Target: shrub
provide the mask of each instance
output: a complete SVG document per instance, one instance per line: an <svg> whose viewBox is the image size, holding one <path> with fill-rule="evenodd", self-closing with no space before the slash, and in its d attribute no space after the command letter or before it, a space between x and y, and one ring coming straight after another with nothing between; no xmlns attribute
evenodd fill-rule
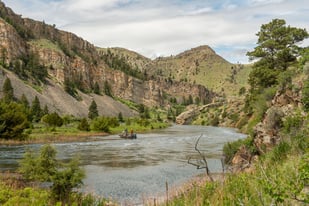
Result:
<svg viewBox="0 0 309 206"><path fill-rule="evenodd" d="M24 130L30 126L30 124L27 119L27 117L25 113L25 109L23 105L13 102L7 103L0 101L0 138L7 139L13 139L24 140L27 136L28 135L24 134Z"/></svg>
<svg viewBox="0 0 309 206"><path fill-rule="evenodd" d="M252 154L256 154L257 152L257 151L254 145L253 140L251 137L248 137L244 139L240 139L238 140L233 142L229 142L224 145L223 148L223 153L225 157L225 161L226 163L230 163L232 160L232 159L241 146L244 145L248 150Z"/></svg>
<svg viewBox="0 0 309 206"><path fill-rule="evenodd" d="M63 124L63 120L56 112L52 112L54 113L44 115L41 120L49 126L54 127L61 127Z"/></svg>
<svg viewBox="0 0 309 206"><path fill-rule="evenodd" d="M98 131L108 132L110 131L109 124L109 119L106 117L98 117L93 120L92 121L90 126L91 130Z"/></svg>
<svg viewBox="0 0 309 206"><path fill-rule="evenodd" d="M90 130L90 126L86 118L85 118L81 119L81 120L77 128L80 130L85 131L89 131Z"/></svg>
<svg viewBox="0 0 309 206"><path fill-rule="evenodd" d="M84 171L79 168L79 162L76 158L72 160L66 164L56 160L56 151L51 145L46 145L41 148L39 155L34 155L30 150L25 154L24 159L21 160L20 165L19 171L23 176L27 180L31 181L50 182L52 183L51 189L52 193L52 198L57 201L59 200L68 203L69 198L72 192L73 188L81 186L82 180L85 176Z"/></svg>

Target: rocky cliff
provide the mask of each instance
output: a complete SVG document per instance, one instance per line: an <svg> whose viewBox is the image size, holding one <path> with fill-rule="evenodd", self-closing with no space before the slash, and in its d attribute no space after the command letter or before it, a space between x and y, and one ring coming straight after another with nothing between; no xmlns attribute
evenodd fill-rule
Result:
<svg viewBox="0 0 309 206"><path fill-rule="evenodd" d="M23 18L15 13L0 1L0 54L1 64L9 70L13 71L17 70L16 62L26 64L30 55L33 54L39 59L39 63L46 68L48 73L47 80L48 83L63 89L66 81L72 82L76 89L87 95L92 93L95 84L98 84L101 91L103 91L106 83L111 87L113 96L149 106L163 106L168 105L167 97L177 97L180 101L183 96L187 97L190 95L204 100L210 102L214 94L203 86L182 81L167 81L167 77L163 75L157 78L140 79L125 73L109 66L95 46L72 33L59 30L53 25L48 25L43 22ZM149 67L154 62L137 54L135 58L127 59L128 64L133 64L147 72L150 71ZM62 107L63 112L73 113ZM58 102L59 106L66 103ZM141 61L134 61L138 57Z"/></svg>

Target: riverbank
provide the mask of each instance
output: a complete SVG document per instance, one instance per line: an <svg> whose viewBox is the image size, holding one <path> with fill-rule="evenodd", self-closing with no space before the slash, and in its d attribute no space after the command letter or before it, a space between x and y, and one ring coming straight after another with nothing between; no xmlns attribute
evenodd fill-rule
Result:
<svg viewBox="0 0 309 206"><path fill-rule="evenodd" d="M8 140L0 139L0 145L8 145L6 146L14 145L37 144L61 143L68 142L86 142L91 141L102 140L102 138L97 139L96 137L102 137L121 133L123 131L127 128L131 129L136 133L146 133L155 130L167 128L172 125L165 123L160 123L152 124L146 128L134 123L129 126L124 125L120 125L114 128L110 128L110 133L105 132L91 131L82 131L78 130L76 125L70 126L66 126L58 127L51 129L41 125L42 124L37 124L31 131L29 137L25 140Z"/></svg>
<svg viewBox="0 0 309 206"><path fill-rule="evenodd" d="M44 133L39 136L41 137L30 137L27 139L22 141L16 140L6 140L0 139L0 145L5 145L10 146L14 145L35 144L46 144L50 143L71 142L81 142L94 141L97 139L94 137L103 136L107 136L111 134L104 132L89 132L69 133L70 134L63 133L59 133L55 132L55 133Z"/></svg>
<svg viewBox="0 0 309 206"><path fill-rule="evenodd" d="M202 187L211 182L222 183L225 179L225 173L213 173L208 176L205 172L201 174L193 177L184 183L170 188L169 187L168 183L166 183L165 193L158 194L151 197L146 197L143 201L143 205L152 206L163 205L167 205L170 203L169 202L181 197L181 196L185 196L189 194L190 192Z"/></svg>

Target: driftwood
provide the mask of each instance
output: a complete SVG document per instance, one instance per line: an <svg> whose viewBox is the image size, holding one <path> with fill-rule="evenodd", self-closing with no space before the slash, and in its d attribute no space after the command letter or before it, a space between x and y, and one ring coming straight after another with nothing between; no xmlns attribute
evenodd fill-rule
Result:
<svg viewBox="0 0 309 206"><path fill-rule="evenodd" d="M199 153L200 159L194 160L190 159L192 158L190 156L187 163L197 167L197 169L205 169L206 171L207 176L208 176L211 181L214 181L212 176L211 176L207 161L207 160L204 154L203 155L199 149L198 150L198 145L200 138L201 140L202 135L200 135L200 136L197 140L195 144L195 150Z"/></svg>

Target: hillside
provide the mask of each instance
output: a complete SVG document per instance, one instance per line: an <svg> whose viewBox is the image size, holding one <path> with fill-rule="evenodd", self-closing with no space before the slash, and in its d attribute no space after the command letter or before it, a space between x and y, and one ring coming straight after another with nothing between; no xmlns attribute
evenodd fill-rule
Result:
<svg viewBox="0 0 309 206"><path fill-rule="evenodd" d="M86 114L85 108L89 107L89 103L88 99L94 96L103 101L109 98L105 96L107 89L112 102L116 99L122 99L151 107L154 106L160 106L164 107L170 104L169 100L175 98L181 103L182 99L191 96L195 99L198 98L206 102L210 102L215 95L204 86L191 82L187 82L174 80L173 82L166 81L169 77L160 75L160 78L149 78L148 72L151 73L150 65L155 62L136 53L123 49L116 49L112 52L126 53L130 54L130 58L123 59L116 56L108 57L102 56L104 50L109 49L99 49L87 41L69 32L59 30L53 25L49 25L39 21L23 18L0 2L0 31L2 35L0 37L0 57L2 67L6 70L5 75L12 77L13 72L24 85L16 88L16 93L25 93L31 103L33 96L30 92L22 90L25 88L30 87L35 90L39 87L44 92L37 95L43 103L45 99L56 96L50 93L49 85L53 85L58 89L56 93L60 92L59 96L68 95L66 98L59 98L56 103L49 104L53 108L64 113L75 114L63 99L76 99L71 102L77 101L80 105L86 105L78 109L80 114ZM95 91L100 95L93 95L95 89L100 91ZM121 111L116 108L116 113ZM110 63L117 63L115 66Z"/></svg>
<svg viewBox="0 0 309 206"><path fill-rule="evenodd" d="M102 55L109 52L125 60L131 67L139 70L149 78L156 79L164 78L170 81L185 82L202 85L216 93L225 96L238 96L239 90L243 87L248 88L247 80L251 69L251 65L232 64L227 61L217 54L208 46L204 45L183 52L175 56L165 57L160 57L153 60L147 58L133 51L122 48L116 48L100 49Z"/></svg>

